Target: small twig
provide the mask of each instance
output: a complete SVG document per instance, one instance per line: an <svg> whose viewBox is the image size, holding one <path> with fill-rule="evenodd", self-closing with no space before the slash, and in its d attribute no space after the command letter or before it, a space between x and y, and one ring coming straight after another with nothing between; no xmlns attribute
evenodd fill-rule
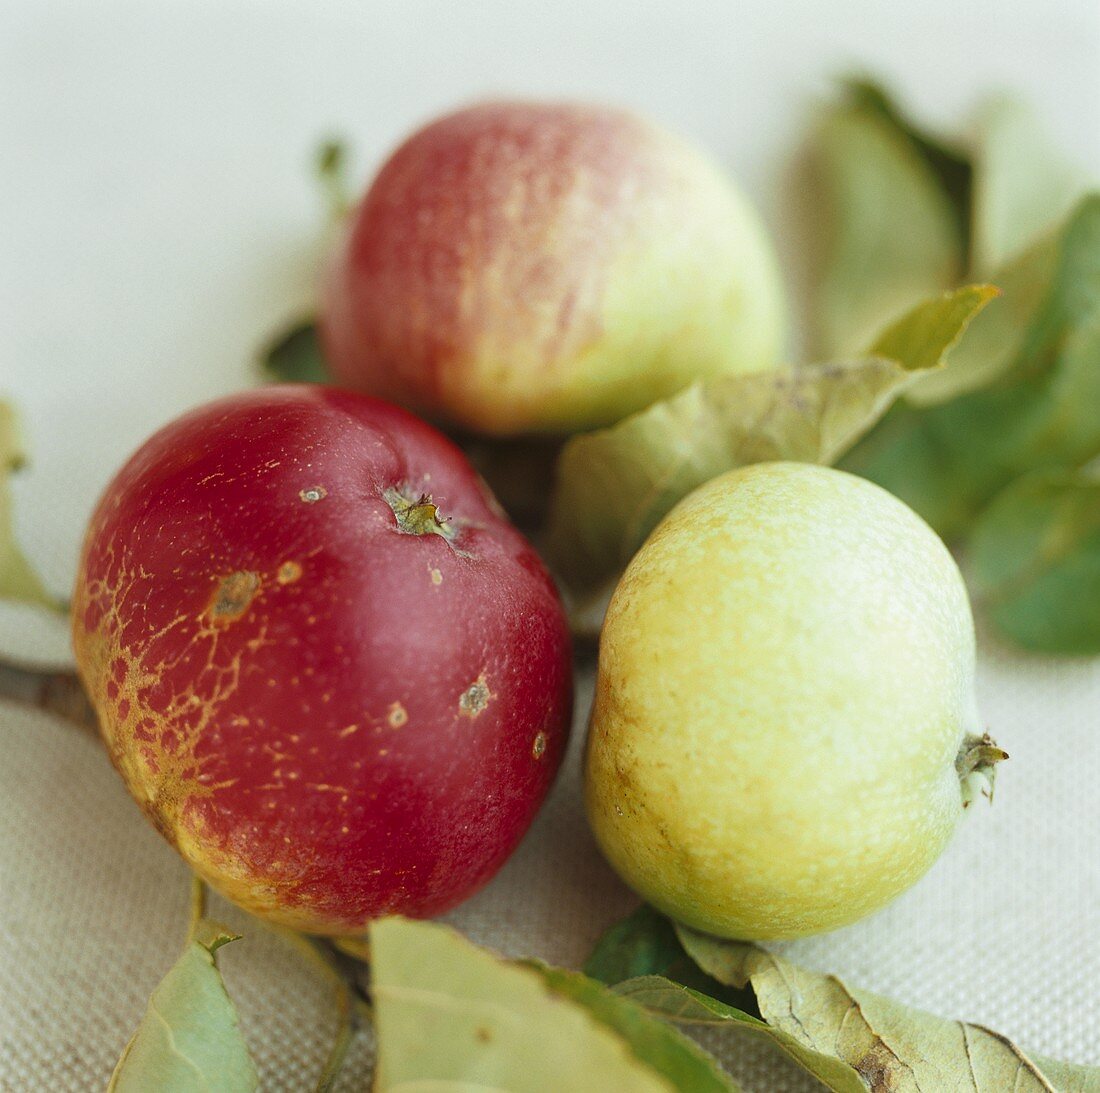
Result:
<svg viewBox="0 0 1100 1093"><path fill-rule="evenodd" d="M316 157L316 170L330 219L333 224L340 224L347 218L354 206L354 199L347 174L347 149L343 142L335 138L326 140L319 148Z"/></svg>
<svg viewBox="0 0 1100 1093"><path fill-rule="evenodd" d="M334 1089L346 1059L357 1023L352 1008L352 1000L351 993L345 985L336 990L337 1034L315 1086L315 1093L330 1093Z"/></svg>
<svg viewBox="0 0 1100 1093"><path fill-rule="evenodd" d="M368 938L362 937L336 937L329 943L344 955L369 965L370 959L370 951Z"/></svg>
<svg viewBox="0 0 1100 1093"><path fill-rule="evenodd" d="M316 1093L331 1093L346 1059L355 1031L372 1020L370 1000L357 978L357 966L349 955L339 951L333 942L308 937L290 930L276 930L289 940L322 971L334 986L338 1025L337 1034L316 1085ZM55 715L88 732L99 733L95 713L76 672L46 671L0 659L0 696ZM192 879L188 937L195 939L206 916L208 890L204 881L196 875ZM359 960L365 960L364 951L351 949Z"/></svg>
<svg viewBox="0 0 1100 1093"><path fill-rule="evenodd" d="M7 660L0 660L0 697L55 715L88 732L97 733L97 722L94 710L76 673L62 670L42 670Z"/></svg>
<svg viewBox="0 0 1100 1093"><path fill-rule="evenodd" d="M189 929L188 934L189 938L194 938L201 923L206 918L207 890L205 882L197 875L193 875L191 891Z"/></svg>
<svg viewBox="0 0 1100 1093"><path fill-rule="evenodd" d="M292 943L324 974L334 988L338 1025L336 1037L315 1087L315 1093L331 1093L345 1062L355 1030L371 1020L370 1003L358 980L355 966L328 941L311 937L289 930L277 930L280 934Z"/></svg>

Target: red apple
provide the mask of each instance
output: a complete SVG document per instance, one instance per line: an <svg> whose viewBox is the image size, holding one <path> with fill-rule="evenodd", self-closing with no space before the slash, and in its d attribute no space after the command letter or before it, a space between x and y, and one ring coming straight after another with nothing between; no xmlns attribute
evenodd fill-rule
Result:
<svg viewBox="0 0 1100 1093"><path fill-rule="evenodd" d="M245 909L280 923L321 934L354 933L380 914L433 915L458 903L490 878L519 843L553 780L566 743L571 707L571 660L567 624L552 582L532 548L507 521L460 452L438 432L396 406L315 385L249 391L190 412L154 435L115 477L93 516L80 565L72 612L76 657L112 759L149 818L200 875Z"/></svg>
<svg viewBox="0 0 1100 1093"><path fill-rule="evenodd" d="M354 215L322 291L320 325L327 358L339 383L387 398L451 425L494 435L572 431L611 423L703 377L772 367L783 347L782 289L772 249L756 213L709 159L681 139L627 112L601 106L502 102L478 105L441 118L410 137L386 162Z"/></svg>

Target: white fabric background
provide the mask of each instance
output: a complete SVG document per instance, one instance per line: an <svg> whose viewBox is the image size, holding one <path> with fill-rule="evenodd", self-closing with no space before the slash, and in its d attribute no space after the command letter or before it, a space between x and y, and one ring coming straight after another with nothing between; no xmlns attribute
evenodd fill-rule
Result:
<svg viewBox="0 0 1100 1093"><path fill-rule="evenodd" d="M249 383L255 345L308 296L320 208L307 166L317 136L336 130L352 136L363 175L410 125L455 102L493 92L600 96L642 108L703 141L741 176L786 246L777 178L811 102L831 73L854 63L887 73L930 118L955 119L983 88L1010 87L1029 97L1061 144L1100 175L1100 9L1090 0L1038 4L926 2L918 17L887 4L666 3L608 0L573 9L530 2L450 3L67 2L0 1L0 138L5 149L0 176L0 391L21 406L36 462L17 484L19 534L54 590L66 592L86 514L112 471L148 432L186 407ZM929 877L884 912L847 930L790 946L791 956L925 1008L991 1025L1038 1052L1100 1065L1100 662L1043 660L1013 653L983 633L979 696L990 728L1011 753L992 810L979 807ZM0 706L0 1091L101 1089L151 990L180 947L188 894L183 867L141 818L91 737L5 703ZM634 904L594 851L579 810L575 768L570 766L528 840L497 881L450 918L479 942L575 966L601 931ZM269 1090L307 1090L329 1042L327 991L285 944L254 925L240 923L246 935L222 960ZM66 628L7 605L0 609L0 651L39 663L68 661ZM790 1067L728 1044L723 1053L751 1093L811 1089ZM345 1088L365 1088L363 1058L351 1066Z"/></svg>

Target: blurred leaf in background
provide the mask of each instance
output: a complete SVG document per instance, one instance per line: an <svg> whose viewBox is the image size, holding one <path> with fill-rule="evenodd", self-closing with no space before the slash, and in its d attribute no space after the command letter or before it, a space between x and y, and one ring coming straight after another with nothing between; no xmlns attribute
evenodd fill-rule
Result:
<svg viewBox="0 0 1100 1093"><path fill-rule="evenodd" d="M1046 136L1030 108L1010 98L1001 97L988 101L980 111L973 148L973 221L971 227L971 275L980 272L985 277L1061 223L1088 188L1084 176L1064 160Z"/></svg>
<svg viewBox="0 0 1100 1093"><path fill-rule="evenodd" d="M331 383L314 319L308 318L293 323L260 352L260 365L266 379L277 382Z"/></svg>
<svg viewBox="0 0 1100 1093"><path fill-rule="evenodd" d="M967 139L949 144L912 123L881 88L867 81L851 81L811 137L813 205L825 211L816 226L821 260L810 320L820 345L830 349L849 344L893 308L941 285L946 268L991 281L1004 292L966 331L943 370L919 379L842 461L841 466L880 484L913 506L942 536L963 549L974 535L976 589L1001 632L1025 647L1050 652L1096 652L1095 624L1080 606L1053 635L1056 615L1095 596L1085 529L1096 493L1075 486L1073 503L1054 504L1050 482L1066 483L1100 452L1100 195L1056 153L1029 109L1005 97L986 102ZM1015 480L1038 471L1061 471L1041 489L1034 483L1012 491ZM993 513L983 510L1005 490Z"/></svg>
<svg viewBox="0 0 1100 1093"><path fill-rule="evenodd" d="M961 162L908 127L882 91L868 83L852 83L842 101L823 116L812 137L809 166L815 190L815 223L825 236L817 247L822 259L815 273L814 354L823 359L854 354L864 348L882 327L909 309L918 300L950 289L962 279L965 267L965 216L943 181L944 164ZM965 194L968 178L958 188Z"/></svg>
<svg viewBox="0 0 1100 1093"><path fill-rule="evenodd" d="M15 412L10 404L0 401L0 597L40 605L54 610L58 608L57 601L50 595L16 543L9 477L26 463L26 455Z"/></svg>
<svg viewBox="0 0 1100 1093"><path fill-rule="evenodd" d="M978 518L969 547L974 590L986 612L1006 634L1028 648L1059 654L1100 654L1100 471L1051 471L1026 475L1001 492Z"/></svg>
<svg viewBox="0 0 1100 1093"><path fill-rule="evenodd" d="M932 407L899 405L844 459L843 466L880 484L913 506L941 535L950 540L964 536L981 508L1002 488L1025 471L1047 467L1079 467L1100 453L1100 195L1084 199L1059 233L1024 262L1024 270L1048 273L1037 308L1034 304L1035 281L1021 289L1011 284L997 320L1009 363L989 384ZM958 351L968 351L965 337Z"/></svg>
<svg viewBox="0 0 1100 1093"><path fill-rule="evenodd" d="M994 280L992 273L1060 224L1088 189L1080 173L1058 155L1028 107L1005 97L990 99L980 110L968 139L948 140L914 124L882 86L867 79L844 80L838 101L826 110L809 137L807 156L815 216L811 228L819 257L810 324L816 335L812 349L818 357L850 352L919 299L954 286L962 280Z"/></svg>
<svg viewBox="0 0 1100 1093"><path fill-rule="evenodd" d="M575 591L590 593L615 578L660 520L693 489L723 472L750 463L774 460L832 463L884 414L892 401L921 374L937 369L973 317L997 294L987 286L971 286L921 303L883 332L858 359L797 369L726 377L697 384L609 428L570 439L559 460L548 533L549 554L558 571Z"/></svg>
<svg viewBox="0 0 1100 1093"><path fill-rule="evenodd" d="M267 381L329 383L331 379L322 349L315 316L309 313L290 322L261 348L258 361L263 378ZM316 276L320 279L320 268L334 247L354 206L353 185L349 175L349 150L346 142L338 138L329 138L320 142L314 155L313 168L325 214L322 228L318 232L318 251Z"/></svg>

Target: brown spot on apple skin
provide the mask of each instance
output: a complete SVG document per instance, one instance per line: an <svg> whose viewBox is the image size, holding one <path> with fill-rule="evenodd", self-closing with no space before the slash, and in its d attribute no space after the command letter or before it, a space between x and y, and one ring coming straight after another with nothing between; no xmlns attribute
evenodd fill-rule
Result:
<svg viewBox="0 0 1100 1093"><path fill-rule="evenodd" d="M437 568L429 567L429 572L431 581L434 586L442 585L443 579L441 571Z"/></svg>
<svg viewBox="0 0 1100 1093"><path fill-rule="evenodd" d="M459 709L460 715L464 715L473 719L486 709L493 695L490 690L484 675L480 675L459 697Z"/></svg>
<svg viewBox="0 0 1100 1093"><path fill-rule="evenodd" d="M532 755L535 760L540 760L546 752L547 744L547 738L545 732L539 731L535 737L532 746Z"/></svg>
<svg viewBox="0 0 1100 1093"><path fill-rule="evenodd" d="M285 585L293 583L300 579L303 571L301 565L294 561L287 561L282 564L279 569L277 575L277 580L280 585Z"/></svg>
<svg viewBox="0 0 1100 1093"><path fill-rule="evenodd" d="M327 496L327 490L322 486L318 485L305 488L299 491L299 496L302 501L308 503L315 503L323 499Z"/></svg>
<svg viewBox="0 0 1100 1093"><path fill-rule="evenodd" d="M400 728L408 722L408 712L400 702L395 702L390 705L387 717L388 724L393 728Z"/></svg>
<svg viewBox="0 0 1100 1093"><path fill-rule="evenodd" d="M210 604L209 612L213 621L217 623L230 623L241 617L247 610L260 587L260 578L257 573L249 571L241 571L229 575L220 581Z"/></svg>

